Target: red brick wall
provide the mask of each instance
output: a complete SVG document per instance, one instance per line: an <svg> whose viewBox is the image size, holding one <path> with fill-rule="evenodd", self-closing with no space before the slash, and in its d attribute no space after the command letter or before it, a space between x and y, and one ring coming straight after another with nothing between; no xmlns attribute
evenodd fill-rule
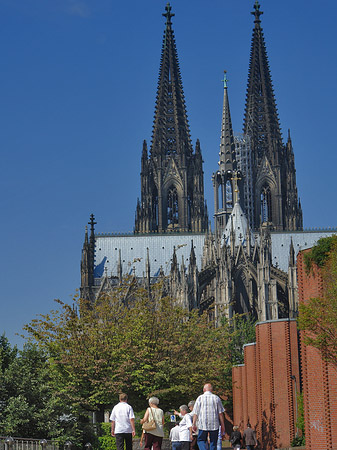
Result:
<svg viewBox="0 0 337 450"><path fill-rule="evenodd" d="M296 320L289 319L270 321L257 324L256 329L256 343L244 347L245 365L233 368L234 424L238 425L243 429L249 420L252 426L256 430L258 439L262 444L261 449L270 450L277 448L288 447L295 435L295 394L294 383L290 376L295 376L298 383L299 379L298 344Z"/></svg>
<svg viewBox="0 0 337 450"><path fill-rule="evenodd" d="M244 427L249 422L254 428L258 422L258 406L257 395L258 391L257 384L257 376L256 353L256 343L244 345L244 355L246 379L246 385L245 389L246 393L245 413L244 418Z"/></svg>
<svg viewBox="0 0 337 450"><path fill-rule="evenodd" d="M245 369L244 365L234 366L232 372L233 396L233 405L235 405L233 412L233 425L236 425L242 428L244 423L244 408L243 399L246 394L244 391L244 385L243 381L245 377Z"/></svg>
<svg viewBox="0 0 337 450"><path fill-rule="evenodd" d="M337 371L333 367L322 360L319 351L310 346L307 346L302 343L302 371L304 403L306 446L306 450L331 450L337 448ZM298 279L299 301L304 302L313 297L321 296L323 284L318 268L314 268L313 274L307 274L304 267L303 252L299 252L297 263Z"/></svg>

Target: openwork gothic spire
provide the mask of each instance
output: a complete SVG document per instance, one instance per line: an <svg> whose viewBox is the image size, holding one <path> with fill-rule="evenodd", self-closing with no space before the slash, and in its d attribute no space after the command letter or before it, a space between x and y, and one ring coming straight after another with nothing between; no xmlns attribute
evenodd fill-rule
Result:
<svg viewBox="0 0 337 450"><path fill-rule="evenodd" d="M166 22L162 47L151 148L148 156L146 144L144 142L141 163L141 200L137 206L135 225L135 233L164 232L205 232L208 224L207 208L204 200L204 192L201 148L198 139L194 153L192 147L177 53L171 19L174 15L171 11L171 7L168 2L164 15Z"/></svg>
<svg viewBox="0 0 337 450"><path fill-rule="evenodd" d="M253 11L254 25L251 47L244 124L244 135L248 137L250 144L250 151L249 158L251 162L251 195L246 196L245 203L246 212L250 218L252 227L257 231L262 223L268 223L272 229L281 230L296 230L302 228L302 214L297 195L295 167L291 144L283 145L278 115L263 32L261 26L261 17L263 13L260 9L260 4L256 0Z"/></svg>
<svg viewBox="0 0 337 450"><path fill-rule="evenodd" d="M255 18L250 57L248 81L244 122L244 133L250 135L253 152L253 160L255 164L260 162L265 154L271 162L277 164L279 159L279 152L282 145L282 141L278 116L269 66L266 48L260 17L263 13L260 9L260 3L256 1L252 14Z"/></svg>
<svg viewBox="0 0 337 450"><path fill-rule="evenodd" d="M163 15L166 19L166 25L163 40L159 76L153 130L151 150L151 155L178 153L192 154L192 148L186 110L183 90L178 58L171 18L175 15L171 11L171 7L169 3L166 6L166 11Z"/></svg>

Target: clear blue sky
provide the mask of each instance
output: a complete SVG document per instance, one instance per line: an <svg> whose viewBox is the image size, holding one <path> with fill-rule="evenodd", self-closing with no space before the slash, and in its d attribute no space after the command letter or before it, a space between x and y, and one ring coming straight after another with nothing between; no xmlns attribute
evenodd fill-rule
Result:
<svg viewBox="0 0 337 450"><path fill-rule="evenodd" d="M53 298L69 299L80 283L80 258L85 226L92 211L98 220L97 232L132 231L137 198L140 194L140 160L143 138L150 142L164 23L165 0L124 1L99 0L0 0L0 103L1 193L1 300L0 333L5 332L12 343L21 343L15 334L39 313L45 313L54 307ZM305 227L337 226L336 190L337 140L336 135L337 75L337 4L335 0L282 0L261 0L262 20L282 130L285 138L290 127L294 147L298 187L303 209ZM254 0L172 0L174 27L193 144L199 137L204 158L205 193L211 215L213 211L212 172L217 169L223 89L221 83L224 68L228 71L231 112L235 132L242 129L253 19L252 12Z"/></svg>

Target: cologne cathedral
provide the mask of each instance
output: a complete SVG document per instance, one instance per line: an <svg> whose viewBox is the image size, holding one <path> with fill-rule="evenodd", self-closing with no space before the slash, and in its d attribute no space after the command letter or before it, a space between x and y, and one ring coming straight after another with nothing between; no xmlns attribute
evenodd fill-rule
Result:
<svg viewBox="0 0 337 450"><path fill-rule="evenodd" d="M297 191L294 155L290 133L285 144L282 139L261 19L260 3L256 0L252 14L254 19L248 75L247 92L242 135L233 134L226 74L224 78L222 119L219 160L214 162L216 169L212 177L214 192L214 231L210 226L204 195L202 148L199 139L192 145L177 51L172 24L173 13L170 4L166 5L164 30L151 145L144 142L141 152L141 195L136 206L134 234L122 234L96 233L94 215L90 220L90 233L86 230L81 263L81 296L92 301L119 284L125 275L133 276L150 290L152 284L163 278L166 292L184 307L208 312L210 319L217 323L223 314L230 317L235 313L251 313L257 320L262 321L297 316L298 309L296 269L296 257L299 250L311 247L319 238L333 233L322 231L303 231L302 211Z"/></svg>

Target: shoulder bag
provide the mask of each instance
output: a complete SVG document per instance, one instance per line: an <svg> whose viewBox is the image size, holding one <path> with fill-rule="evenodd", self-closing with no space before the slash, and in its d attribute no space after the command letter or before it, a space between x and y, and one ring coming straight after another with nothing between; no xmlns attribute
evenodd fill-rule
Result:
<svg viewBox="0 0 337 450"><path fill-rule="evenodd" d="M148 419L149 420L142 425L142 429L145 431L150 431L156 429L156 423L153 417L152 410L151 408L150 410ZM151 412L152 419L150 419L150 414Z"/></svg>

